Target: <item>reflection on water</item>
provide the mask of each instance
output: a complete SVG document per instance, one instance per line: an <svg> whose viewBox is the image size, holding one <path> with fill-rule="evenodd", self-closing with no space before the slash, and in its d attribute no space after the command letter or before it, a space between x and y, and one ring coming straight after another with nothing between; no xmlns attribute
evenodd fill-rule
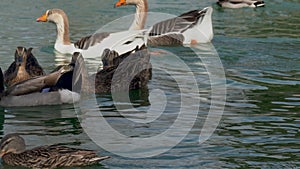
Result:
<svg viewBox="0 0 300 169"><path fill-rule="evenodd" d="M171 150L158 156L145 159L133 159L120 157L104 150L91 141L82 128L72 105L28 108L0 108L0 128L1 136L11 132L17 132L23 135L29 148L45 144L59 143L82 148L94 149L105 155L109 155L113 157L103 162L105 168L280 168L295 168L300 167L300 147L299 142L300 118L299 114L300 106L300 72L299 9L300 4L298 0L276 0L266 2L266 7L257 9L221 9L214 5L213 21L215 36L212 42L220 57L226 74L227 88L227 100L225 110L221 122L213 136L207 142L198 145L199 136L211 104L211 94L210 79L202 60L195 56L194 51L184 47L156 48L150 50L154 51L161 50L166 51L157 56L152 56L151 60L152 64L170 71L185 80L185 72L180 69L172 56L172 52L188 65L197 81L199 93L190 94L191 98L200 98L200 106L197 118L193 128L181 143ZM134 12L134 8L127 7L115 9L112 8L114 2L102 0L98 1L91 0L85 1L42 1L36 4L33 0L1 2L0 21L5 24L0 25L0 65L2 69L7 68L12 61L16 46L33 47L33 53L48 73L53 69L57 63L69 62L69 56L56 56L53 51L53 46L55 39L55 25L36 23L35 18L41 15L46 9L57 7L62 8L69 14L71 38L74 41L97 30L107 22L117 18ZM141 112L136 113L126 112L124 116L141 120L145 118L144 113L152 106L149 96L153 90L160 90L165 92L168 103L163 114L152 123L134 123L130 121L117 111L111 95L97 95L97 103L106 121L114 128L123 134L134 138L151 136L156 135L164 131L173 124L178 115L181 100L179 87L169 73L158 69L154 69L152 79L149 84L149 92L136 91L130 92L131 104ZM159 1L149 1L149 9L153 12L166 12L177 15L181 13L195 8L196 4L200 7L215 4L213 0L203 2L198 0L178 1L171 0ZM200 45L193 48L201 48L199 53L203 59L208 58L212 55L209 45ZM13 168L2 164L0 168ZM98 168L101 166L92 166L87 168ZM189 86L189 81L185 81L185 85ZM78 13L78 6L82 7ZM112 142L118 142L112 138Z"/></svg>

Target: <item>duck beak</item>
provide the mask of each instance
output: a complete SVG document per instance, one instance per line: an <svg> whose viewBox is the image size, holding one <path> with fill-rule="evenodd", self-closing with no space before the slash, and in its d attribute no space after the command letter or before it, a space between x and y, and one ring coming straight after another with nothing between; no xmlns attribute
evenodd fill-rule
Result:
<svg viewBox="0 0 300 169"><path fill-rule="evenodd" d="M21 56L17 58L17 59L16 63L19 67L23 61L23 57Z"/></svg>
<svg viewBox="0 0 300 169"><path fill-rule="evenodd" d="M35 20L38 22L47 22L47 14L46 13L44 14Z"/></svg>
<svg viewBox="0 0 300 169"><path fill-rule="evenodd" d="M126 0L119 0L117 3L116 2L114 7L118 7L126 5Z"/></svg>

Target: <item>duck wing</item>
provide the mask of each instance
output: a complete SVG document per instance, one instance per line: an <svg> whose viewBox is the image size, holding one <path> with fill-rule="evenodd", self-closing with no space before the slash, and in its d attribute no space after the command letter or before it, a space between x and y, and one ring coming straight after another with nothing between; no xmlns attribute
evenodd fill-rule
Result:
<svg viewBox="0 0 300 169"><path fill-rule="evenodd" d="M27 54L26 67L25 67L27 72L31 75L30 76L34 77L35 76L41 76L45 74L42 67L39 64L36 58L31 52L32 48L30 48L27 50Z"/></svg>
<svg viewBox="0 0 300 169"><path fill-rule="evenodd" d="M14 85L10 87L5 91L5 95L8 96L16 96L23 95L35 92L40 92L43 88L48 87L55 86L60 77L65 73L67 73L71 70L65 70L71 68L71 66L67 65L63 67L58 71L54 72L48 75L41 76L32 78L25 81L23 81Z"/></svg>
<svg viewBox="0 0 300 169"><path fill-rule="evenodd" d="M103 52L102 61L104 66L102 70L98 71L95 78L95 87L96 93L105 93L112 92L125 91L135 89L147 88L148 81L151 79L152 72L150 60L150 55L148 49L144 46L140 47L142 48L137 48L124 54L120 55L117 52L107 49Z"/></svg>
<svg viewBox="0 0 300 169"><path fill-rule="evenodd" d="M5 84L9 84L10 81L14 79L17 75L17 71L16 69L17 67L15 61L14 61L4 73L4 82Z"/></svg>
<svg viewBox="0 0 300 169"><path fill-rule="evenodd" d="M4 77L1 67L0 70L0 99L4 91Z"/></svg>

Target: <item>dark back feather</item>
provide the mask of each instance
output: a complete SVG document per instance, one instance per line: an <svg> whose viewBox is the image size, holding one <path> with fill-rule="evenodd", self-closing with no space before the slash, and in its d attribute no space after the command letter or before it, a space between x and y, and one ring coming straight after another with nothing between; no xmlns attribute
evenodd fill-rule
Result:
<svg viewBox="0 0 300 169"><path fill-rule="evenodd" d="M102 33L98 33L88 36L87 36L77 41L74 45L75 47L79 49L83 49L85 50L92 46L93 46L98 43L102 42L103 40L104 39L109 36L110 33L104 32L100 32Z"/></svg>
<svg viewBox="0 0 300 169"><path fill-rule="evenodd" d="M8 69L4 72L4 82L7 86L10 82L10 81L14 79L17 75L17 69L16 71L17 67L15 62L16 61L12 62Z"/></svg>
<svg viewBox="0 0 300 169"><path fill-rule="evenodd" d="M40 76L44 75L45 74L42 67L39 64L35 56L31 53L32 49L33 48L29 48L27 51L26 67L26 71L28 72L31 77Z"/></svg>
<svg viewBox="0 0 300 169"><path fill-rule="evenodd" d="M151 80L152 72L149 52L145 46L140 49L135 49L134 52L130 51L124 54L119 56L116 52L112 51L105 51L102 57L103 63L107 62L106 66L96 74L95 83L95 87L96 93L102 93L122 91L137 89L147 88L148 81Z"/></svg>
<svg viewBox="0 0 300 169"><path fill-rule="evenodd" d="M152 28L149 33L149 36L157 36L168 33L181 33L194 26L198 23L199 19L204 17L203 16L205 15L205 11L196 10L192 10L192 11L187 12L177 17L173 18L157 23L156 24L152 26Z"/></svg>
<svg viewBox="0 0 300 169"><path fill-rule="evenodd" d="M3 73L1 67L0 69L0 98L1 100L1 96L4 91L4 78Z"/></svg>

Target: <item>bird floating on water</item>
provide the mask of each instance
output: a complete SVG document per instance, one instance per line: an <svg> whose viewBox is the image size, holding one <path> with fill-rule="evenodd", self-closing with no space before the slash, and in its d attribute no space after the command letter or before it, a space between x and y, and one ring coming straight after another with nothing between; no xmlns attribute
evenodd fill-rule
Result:
<svg viewBox="0 0 300 169"><path fill-rule="evenodd" d="M265 5L264 1L260 0L218 0L217 4L222 7L227 8L238 8L249 7L254 8L261 7L265 6Z"/></svg>
<svg viewBox="0 0 300 169"><path fill-rule="evenodd" d="M50 169L62 167L69 167L84 166L89 165L96 164L103 160L110 158L109 156L101 156L97 155L96 151L90 150L80 149L57 145L49 145L37 147L26 151L26 147L24 139L17 134L14 133L4 136L0 143L0 156L5 163L12 166L21 166L31 168L41 168L39 169L45 168Z"/></svg>

